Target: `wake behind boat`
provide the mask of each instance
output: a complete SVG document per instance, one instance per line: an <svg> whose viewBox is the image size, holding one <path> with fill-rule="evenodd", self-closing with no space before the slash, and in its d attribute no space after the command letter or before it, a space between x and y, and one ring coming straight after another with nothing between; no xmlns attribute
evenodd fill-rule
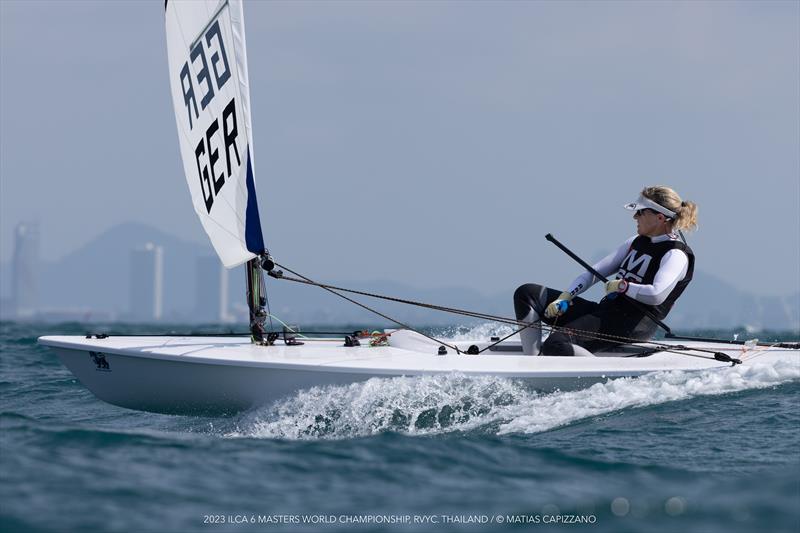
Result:
<svg viewBox="0 0 800 533"><path fill-rule="evenodd" d="M529 387L544 390L581 388L609 378L632 377L659 371L725 369L735 365L773 364L781 360L800 367L800 347L796 344L769 346L702 339L672 339L656 342L617 338L615 350L581 357L540 357L523 355L518 333L505 338L446 341L422 333L379 313L402 328L360 338L357 334L299 341L291 330L282 336L267 329L266 289L263 270L274 278L316 285L365 308L370 308L342 294L346 290L316 283L273 261L265 247L256 198L254 152L242 2L238 0L202 0L183 2L167 1L165 8L170 77L174 110L185 174L196 213L222 263L229 268L246 264L248 305L250 312L250 337L178 336L44 336L38 342L53 349L66 367L101 400L128 408L167 413L231 413L277 400L309 387L349 384L370 379L457 373L468 377L489 375L524 381ZM521 327L544 327L523 321L392 298L388 299ZM295 276L285 276L274 267L279 266Z"/></svg>

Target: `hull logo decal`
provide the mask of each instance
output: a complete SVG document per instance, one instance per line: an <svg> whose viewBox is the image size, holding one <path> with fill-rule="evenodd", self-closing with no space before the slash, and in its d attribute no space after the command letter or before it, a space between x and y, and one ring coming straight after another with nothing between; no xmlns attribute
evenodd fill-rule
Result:
<svg viewBox="0 0 800 533"><path fill-rule="evenodd" d="M89 354L96 366L96 371L111 372L110 367L108 362L104 354L97 352L90 351Z"/></svg>

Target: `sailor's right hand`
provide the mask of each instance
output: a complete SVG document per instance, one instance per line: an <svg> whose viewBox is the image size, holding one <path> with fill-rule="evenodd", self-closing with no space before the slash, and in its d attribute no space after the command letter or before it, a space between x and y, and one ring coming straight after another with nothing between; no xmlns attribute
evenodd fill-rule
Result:
<svg viewBox="0 0 800 533"><path fill-rule="evenodd" d="M562 292L557 299L550 303L546 308L544 313L546 318L554 318L560 316L566 312L571 302L572 296L569 292Z"/></svg>

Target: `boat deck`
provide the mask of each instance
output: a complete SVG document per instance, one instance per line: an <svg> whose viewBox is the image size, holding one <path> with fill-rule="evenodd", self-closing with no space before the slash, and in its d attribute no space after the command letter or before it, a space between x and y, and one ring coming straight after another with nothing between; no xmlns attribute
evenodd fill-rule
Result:
<svg viewBox="0 0 800 533"><path fill-rule="evenodd" d="M74 336L47 336L40 339L41 344L52 347L172 361L253 367L308 369L324 367L329 370L391 375L451 372L520 376L553 372L564 375L603 372L612 375L619 373L628 375L633 371L647 372L677 369L699 369L730 366L730 363L716 362L710 354L691 352L695 357L682 353L659 352L645 357L621 357L617 354L609 354L605 357L536 357L523 355L518 352L484 352L478 355L456 354L450 349L446 355L437 355L439 344L424 338L401 339L399 335L390 341L395 345L372 347L365 340L360 347L344 347L341 339L302 339L303 345L291 346L278 339L273 346L253 345L248 338L214 337L114 337L86 339ZM771 356L774 350L763 348L743 353L742 347L723 344L691 343L707 349L722 351L746 361L754 357ZM483 349L488 343L483 341L458 341L457 346L465 351L472 343ZM665 344L680 345L677 341L661 341Z"/></svg>

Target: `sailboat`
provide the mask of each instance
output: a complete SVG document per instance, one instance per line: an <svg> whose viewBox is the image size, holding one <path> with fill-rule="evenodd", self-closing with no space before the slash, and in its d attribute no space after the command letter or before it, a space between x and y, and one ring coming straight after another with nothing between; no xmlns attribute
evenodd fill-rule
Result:
<svg viewBox="0 0 800 533"><path fill-rule="evenodd" d="M407 327L370 333L301 338L289 328L279 333L266 329L265 272L274 278L285 277L266 249L257 206L253 138L242 0L196 0L191 2L165 1L165 11L171 90L184 170L195 211L224 267L245 265L250 324L249 336L123 336L101 334L81 336L43 336L38 342L53 349L63 364L99 399L125 408L173 414L233 413L281 399L300 390L326 385L343 385L376 378L456 373L469 377L489 375L518 380L540 390L583 388L604 380L672 370L693 371L713 369L724 372L733 365L787 364L800 366L800 344L733 343L720 340L671 338L656 342L629 342L610 352L584 357L540 357L523 355L518 335L503 339L496 338L446 342ZM297 276L293 280L314 284L341 295L341 290ZM534 327L508 318L504 322L523 327ZM497 318L473 312L472 317ZM460 311L431 305L443 311Z"/></svg>

